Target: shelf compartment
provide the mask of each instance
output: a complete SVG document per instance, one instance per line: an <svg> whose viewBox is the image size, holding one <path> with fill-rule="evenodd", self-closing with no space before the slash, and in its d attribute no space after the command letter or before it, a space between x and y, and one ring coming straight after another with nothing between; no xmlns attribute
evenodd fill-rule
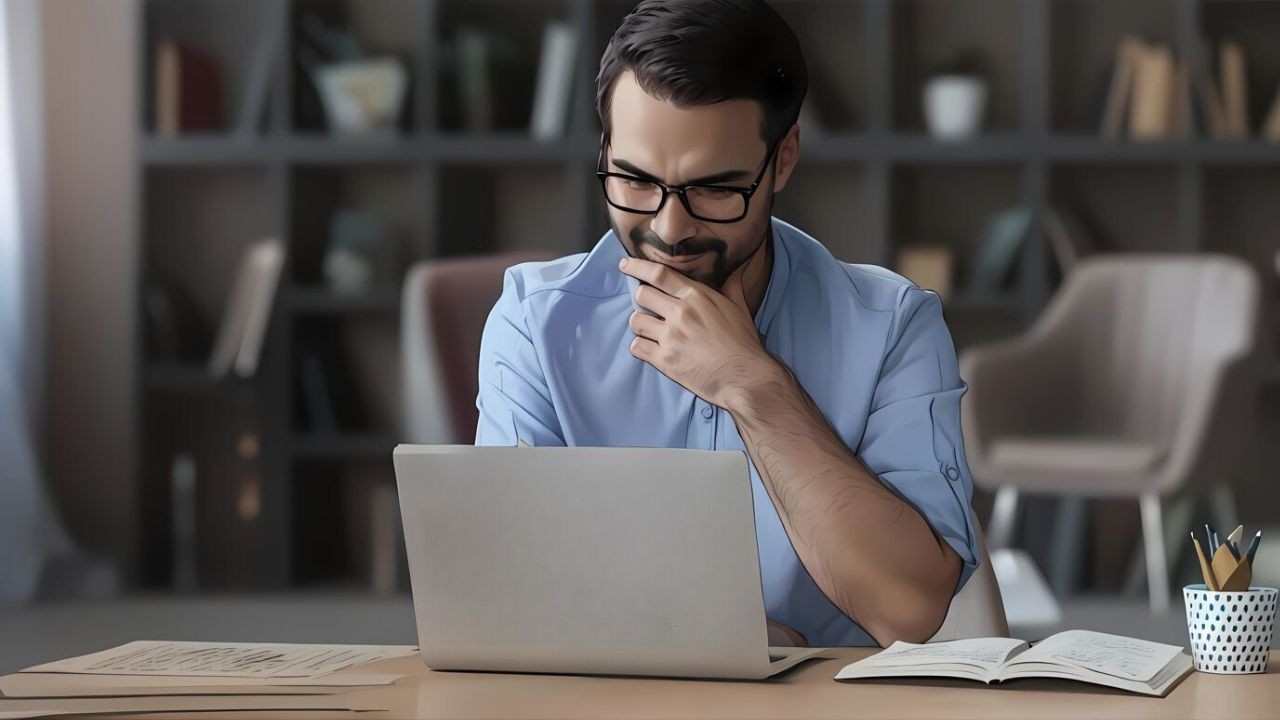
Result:
<svg viewBox="0 0 1280 720"><path fill-rule="evenodd" d="M866 229L859 221L866 216L866 183L864 167L859 164L838 164L804 167L801 161L784 189L776 194L773 215L797 227L824 245L839 259L846 262L875 262L880 252L877 239L870 237ZM766 200L759 194L753 198L753 203ZM833 208L841 208L839 215L829 211Z"/></svg>
<svg viewBox="0 0 1280 720"><path fill-rule="evenodd" d="M538 163L494 168L452 164L441 167L438 203L441 224L437 242L437 254L441 256L465 256L526 249L543 249L565 253L577 251L585 240L572 237L574 226L571 218L578 206L570 199L566 179L566 165ZM586 202L586 198L577 198L577 202Z"/></svg>
<svg viewBox="0 0 1280 720"><path fill-rule="evenodd" d="M1051 168L1049 178L1050 203L1074 215L1100 252L1165 252L1177 249L1178 233L1177 205L1178 201L1177 168L1166 164L1084 165L1069 164Z"/></svg>
<svg viewBox="0 0 1280 720"><path fill-rule="evenodd" d="M1148 41L1170 45L1178 56L1180 48L1175 47L1175 0L1052 0L1050 12L1051 26L1049 116L1051 131L1097 135L1101 129L1101 119L1120 39L1126 35L1136 35Z"/></svg>
<svg viewBox="0 0 1280 720"><path fill-rule="evenodd" d="M328 254L344 249L354 252L367 262L371 273L368 281L371 288L397 286L401 281L408 262L417 255L425 237L424 220L414 169L395 165L371 165L367 166L311 166L293 169L292 176L290 253L293 281L301 285L322 286L326 284L325 262Z"/></svg>
<svg viewBox="0 0 1280 720"><path fill-rule="evenodd" d="M348 588L363 586L384 593L408 585L394 475L388 450L386 459L343 459L336 462L328 456L294 462L293 504L292 513L296 520L292 545L295 584L308 587L339 585Z"/></svg>
<svg viewBox="0 0 1280 720"><path fill-rule="evenodd" d="M1280 31L1280 2L1232 1L1204 2L1201 6L1201 30L1209 45L1205 48L1207 65L1221 92L1221 85L1217 75L1219 49L1222 40L1230 39L1239 43L1245 54L1250 136L1256 137L1280 91L1280 42L1277 38Z"/></svg>
<svg viewBox="0 0 1280 720"><path fill-rule="evenodd" d="M899 0L892 3L892 127L899 132L922 133L926 128L923 93L927 80L939 69L950 65L959 55L972 56L979 65L988 84L983 133L1006 133L1019 129L1021 42L1023 3L1012 0Z"/></svg>
<svg viewBox="0 0 1280 720"><path fill-rule="evenodd" d="M394 127L383 131L373 131L374 135L386 132L410 133L414 126L414 74L418 66L416 48L419 42L420 10L414 0L292 0L288 61L292 75L293 129L305 132L329 132L331 128L327 111L313 76L314 68L337 59L333 54L357 52L353 47L339 48L342 42L332 42L341 36L357 45L360 59L392 58L403 65L406 76L406 86L401 110ZM330 41L316 41L320 37L328 37Z"/></svg>
<svg viewBox="0 0 1280 720"><path fill-rule="evenodd" d="M273 200L268 173L261 169L240 167L217 167L209 168L149 168L145 174L145 212L143 220L144 283L164 288L170 307L190 311L174 319L183 325L174 329L180 332L192 331L202 336L199 344L212 347L244 252L255 242L280 235L272 217ZM151 361L194 362L205 358L149 357ZM146 319L146 306L140 302L141 318Z"/></svg>
<svg viewBox="0 0 1280 720"><path fill-rule="evenodd" d="M295 435L311 437L357 434L361 436L394 437L399 435L402 425L401 359L398 315L303 316L295 318L293 330L293 426ZM294 449L323 448L325 443L303 443Z"/></svg>
<svg viewBox="0 0 1280 720"><path fill-rule="evenodd" d="M945 247L952 252L953 292L945 298L967 296L966 279L981 248L984 230L997 213L1022 203L1022 167L1006 163L982 163L978 164L913 164L896 166L892 172L891 188L890 235L896 250L907 247ZM1016 292L1020 275L1020 259L1016 256L1011 260L1006 283L1001 292Z"/></svg>
<svg viewBox="0 0 1280 720"><path fill-rule="evenodd" d="M1204 201L1202 219L1206 250L1234 255L1249 262L1257 271L1262 287L1264 327L1276 327L1280 314L1280 242L1276 229L1280 227L1280 205L1277 201L1277 191L1280 187L1280 166L1256 167L1211 166L1204 169L1202 179ZM1262 334L1272 345L1264 355L1268 358L1280 358L1280 347L1274 333Z"/></svg>
<svg viewBox="0 0 1280 720"><path fill-rule="evenodd" d="M143 63L146 70L142 77L139 127L156 133L159 129L157 102L159 91L157 55L162 41L171 39L182 48L184 62L192 57L187 52L195 53L198 66L211 61L217 80L203 88L217 96L203 98L199 103L206 108L215 103L222 107L221 124L202 131L219 135L233 133L256 135L262 131L266 111L275 98L273 77L259 77L260 73L270 71L266 59L271 51L277 49L281 38L267 36L279 24L271 22L271 16L281 11L280 3L255 0L188 0L184 2L149 0L143 3ZM255 102L263 112L262 117L243 117L250 92L263 92Z"/></svg>
<svg viewBox="0 0 1280 720"><path fill-rule="evenodd" d="M569 21L569 10L567 2L552 0L443 0L438 7L439 54L437 58L438 75L437 122L440 129L448 131L529 133L545 28L549 21ZM464 58L477 46L484 55L488 69L487 101L475 101L467 88L470 83L462 76L471 65ZM472 78L478 83L484 76L477 72ZM579 57L573 65L589 61Z"/></svg>

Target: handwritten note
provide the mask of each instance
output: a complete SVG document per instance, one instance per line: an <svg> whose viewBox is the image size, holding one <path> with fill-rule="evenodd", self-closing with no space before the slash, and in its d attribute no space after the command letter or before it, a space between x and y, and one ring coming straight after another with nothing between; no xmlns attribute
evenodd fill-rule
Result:
<svg viewBox="0 0 1280 720"><path fill-rule="evenodd" d="M215 677L279 677L312 678L374 661L414 655L416 648L411 646L233 643L161 641L135 641L112 649L28 668L24 672Z"/></svg>

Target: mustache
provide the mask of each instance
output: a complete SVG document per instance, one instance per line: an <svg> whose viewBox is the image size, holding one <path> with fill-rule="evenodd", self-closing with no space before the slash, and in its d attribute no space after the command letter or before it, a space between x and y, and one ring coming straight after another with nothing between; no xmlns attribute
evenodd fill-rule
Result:
<svg viewBox="0 0 1280 720"><path fill-rule="evenodd" d="M723 255L727 249L727 244L722 240L715 238L692 238L686 239L675 245L670 245L665 242L653 232L643 228L637 227L630 232L629 237L637 249L642 245L649 245L672 257L687 255L694 255L707 252Z"/></svg>

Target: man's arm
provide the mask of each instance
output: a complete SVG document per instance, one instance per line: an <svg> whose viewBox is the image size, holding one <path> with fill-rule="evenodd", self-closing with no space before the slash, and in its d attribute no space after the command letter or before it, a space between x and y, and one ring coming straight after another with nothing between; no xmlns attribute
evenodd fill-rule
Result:
<svg viewBox="0 0 1280 720"><path fill-rule="evenodd" d="M923 642L933 635L944 619L961 569L960 556L944 541L940 539L918 511L868 470L839 438L815 404L785 367L780 365L774 378L746 391L728 407L800 560L826 596L884 647L897 640Z"/></svg>
<svg viewBox="0 0 1280 720"><path fill-rule="evenodd" d="M561 446L565 444L550 392L527 325L522 298L523 290L518 273L508 268L504 277L503 293L488 316L482 336L478 373L479 387L476 404L479 411L475 445L515 446L521 440L531 446Z"/></svg>
<svg viewBox="0 0 1280 720"><path fill-rule="evenodd" d="M701 397L730 411L801 561L827 597L885 647L896 639L924 642L941 626L957 584L976 566L969 518L970 480L964 467L958 403L964 389L936 294L904 286L864 435L855 453L840 438L789 370L763 348L737 285L722 296L655 264L629 261L624 270L654 285L637 290L636 301L661 317L633 314L630 327L638 334L631 351Z"/></svg>
<svg viewBox="0 0 1280 720"><path fill-rule="evenodd" d="M943 520L951 534L967 539L969 490L960 475L959 399L964 390L936 295L906 287L874 395L873 408L857 454L843 442L791 372L779 362L761 380L728 395L727 404L800 559L826 595L885 647L896 639L923 643L940 627L965 564L950 543L940 537L921 511Z"/></svg>

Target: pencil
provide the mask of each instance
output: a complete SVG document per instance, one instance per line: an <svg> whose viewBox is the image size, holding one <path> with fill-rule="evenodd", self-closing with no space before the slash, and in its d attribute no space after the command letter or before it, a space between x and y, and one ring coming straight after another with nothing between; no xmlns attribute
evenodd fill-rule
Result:
<svg viewBox="0 0 1280 720"><path fill-rule="evenodd" d="M1245 554L1251 568L1254 563L1254 559L1260 539L1261 533L1259 529L1251 541Z"/></svg>

